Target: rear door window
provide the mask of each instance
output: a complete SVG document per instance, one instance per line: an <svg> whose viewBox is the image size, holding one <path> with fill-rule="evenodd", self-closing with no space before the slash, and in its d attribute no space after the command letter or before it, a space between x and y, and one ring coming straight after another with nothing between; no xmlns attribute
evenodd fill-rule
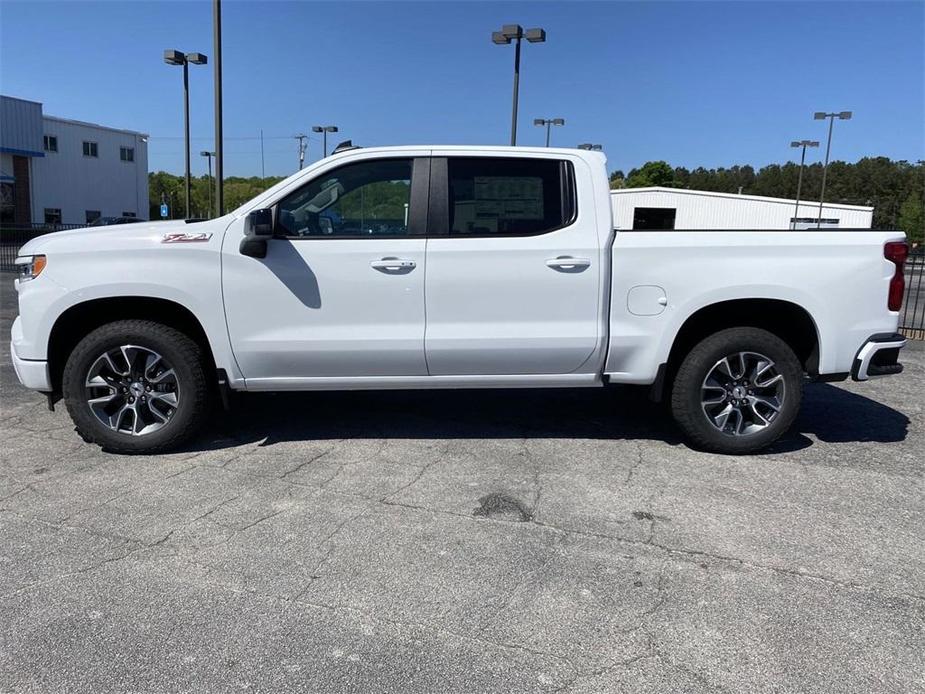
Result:
<svg viewBox="0 0 925 694"><path fill-rule="evenodd" d="M522 236L543 234L567 226L575 218L575 210L571 166L568 162L550 159L450 157L447 162L449 231L450 235L467 236Z"/></svg>

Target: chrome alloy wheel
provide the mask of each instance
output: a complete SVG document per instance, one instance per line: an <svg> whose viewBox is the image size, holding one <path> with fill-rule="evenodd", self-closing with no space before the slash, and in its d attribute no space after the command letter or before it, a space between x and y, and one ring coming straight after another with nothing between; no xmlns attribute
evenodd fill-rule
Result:
<svg viewBox="0 0 925 694"><path fill-rule="evenodd" d="M134 345L123 345L103 353L93 363L88 371L85 383L87 403L95 417L104 425L115 432L137 436L143 436L157 431L169 421L179 404L180 388L175 371L161 355L147 348Z"/></svg>
<svg viewBox="0 0 925 694"><path fill-rule="evenodd" d="M701 406L706 417L717 430L728 436L748 436L762 431L774 421L783 406L786 395L784 378L772 360L761 354L753 352L739 352L727 356L715 363L702 383L701 392Z"/></svg>

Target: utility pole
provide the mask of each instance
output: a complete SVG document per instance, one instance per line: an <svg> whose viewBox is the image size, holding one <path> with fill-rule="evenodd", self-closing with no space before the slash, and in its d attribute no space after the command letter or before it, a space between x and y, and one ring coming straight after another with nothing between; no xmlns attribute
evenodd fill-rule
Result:
<svg viewBox="0 0 925 694"><path fill-rule="evenodd" d="M264 147L264 142L263 131L261 128L260 133L261 155L261 164L262 178L265 178L265 170Z"/></svg>
<svg viewBox="0 0 925 694"><path fill-rule="evenodd" d="M306 150L304 143L308 136L300 133L292 137L298 141L299 171L303 168L305 152Z"/></svg>

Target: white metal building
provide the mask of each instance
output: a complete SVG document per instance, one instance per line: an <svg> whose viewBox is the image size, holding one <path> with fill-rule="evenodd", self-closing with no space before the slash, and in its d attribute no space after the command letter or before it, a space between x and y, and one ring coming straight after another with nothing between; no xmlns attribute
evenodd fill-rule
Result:
<svg viewBox="0 0 925 694"><path fill-rule="evenodd" d="M148 218L147 134L45 115L40 103L0 95L0 182L3 186L3 223L87 224L98 217L129 217Z"/></svg>
<svg viewBox="0 0 925 694"><path fill-rule="evenodd" d="M658 187L612 189L611 198L615 226L620 229L791 229L815 228L819 214L819 201L800 201L798 214L795 209L796 200L704 191ZM821 228L871 228L873 208L826 202L823 206Z"/></svg>

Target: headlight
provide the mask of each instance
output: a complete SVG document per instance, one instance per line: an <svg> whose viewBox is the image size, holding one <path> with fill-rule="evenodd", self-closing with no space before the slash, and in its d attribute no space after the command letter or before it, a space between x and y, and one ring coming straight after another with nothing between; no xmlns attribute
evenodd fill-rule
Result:
<svg viewBox="0 0 925 694"><path fill-rule="evenodd" d="M23 256L15 258L14 265L16 266L18 278L20 282L28 281L36 278L44 269L47 263L45 255L36 255L32 256Z"/></svg>

